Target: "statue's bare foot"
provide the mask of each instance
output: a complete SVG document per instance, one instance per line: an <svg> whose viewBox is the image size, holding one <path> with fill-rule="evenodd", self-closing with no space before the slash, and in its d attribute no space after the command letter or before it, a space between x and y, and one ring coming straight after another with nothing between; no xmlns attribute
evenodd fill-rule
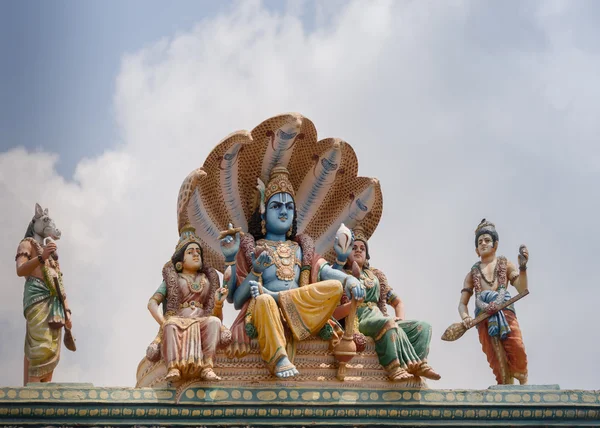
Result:
<svg viewBox="0 0 600 428"><path fill-rule="evenodd" d="M389 379L394 382L402 381L410 379L412 379L414 376L401 367L399 367L392 372L388 375Z"/></svg>
<svg viewBox="0 0 600 428"><path fill-rule="evenodd" d="M438 380L442 377L441 376L433 370L431 366L424 362L422 362L418 370L415 374L415 375L423 377L434 380Z"/></svg>
<svg viewBox="0 0 600 428"><path fill-rule="evenodd" d="M201 378L204 380L211 381L218 381L222 379L217 375L214 372L211 368L207 368L202 370L201 374Z"/></svg>
<svg viewBox="0 0 600 428"><path fill-rule="evenodd" d="M421 365L421 361L417 360L418 361L411 361L407 363L406 371L412 374L416 375L419 370Z"/></svg>
<svg viewBox="0 0 600 428"><path fill-rule="evenodd" d="M179 370L175 368L173 368L169 370L165 378L166 381L175 382L179 381L181 379L181 375Z"/></svg>
<svg viewBox="0 0 600 428"><path fill-rule="evenodd" d="M280 378L290 378L299 374L298 370L296 368L289 360L287 356L282 356L277 363L275 369L275 375Z"/></svg>

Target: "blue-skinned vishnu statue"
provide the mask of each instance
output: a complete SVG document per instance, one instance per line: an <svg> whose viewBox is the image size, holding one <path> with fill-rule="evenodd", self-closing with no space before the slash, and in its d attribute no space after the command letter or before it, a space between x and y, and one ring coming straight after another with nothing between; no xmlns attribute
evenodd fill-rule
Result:
<svg viewBox="0 0 600 428"><path fill-rule="evenodd" d="M364 289L359 280L342 271L336 270L326 261L336 259L333 247L335 235L342 222L351 228L360 222L369 236L376 230L383 211L383 198L379 182L375 178L358 176L358 159L350 144L338 138L318 139L315 125L307 118L297 113L287 113L268 118L249 131L237 131L224 138L209 154L202 166L188 174L180 189L177 206L178 228L188 224L195 228L207 265L223 272L228 289L227 300L240 311L231 327L232 343L224 351L229 358L242 358L253 350L252 337L260 343L261 357L272 374L286 379L299 374L293 362L298 341L317 335L324 340L331 340L331 345L341 353L344 333L332 315L342 295L358 298L363 297Z"/></svg>
<svg viewBox="0 0 600 428"><path fill-rule="evenodd" d="M364 296L364 288L356 278L341 271L333 269L327 262L316 255L312 241L308 236L296 236L296 211L293 187L286 168L277 165L271 172L269 181L266 186L259 181L258 187L260 198L259 207L250 221L248 233L241 240L239 235L225 237L221 243L226 266L236 265L229 282L230 295L236 309L241 309L241 315L232 327L235 342L237 335L257 336L261 351L261 356L273 374L285 378L297 375L298 371L292 363L287 349L290 342L300 341L318 333L328 323L344 292L359 299ZM286 337L285 325L290 329L291 336Z"/></svg>

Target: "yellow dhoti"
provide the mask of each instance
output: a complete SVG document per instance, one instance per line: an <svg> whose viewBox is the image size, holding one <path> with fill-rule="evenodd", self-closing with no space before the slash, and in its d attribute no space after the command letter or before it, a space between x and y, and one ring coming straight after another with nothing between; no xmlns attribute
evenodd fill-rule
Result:
<svg viewBox="0 0 600 428"><path fill-rule="evenodd" d="M258 339L260 346L262 359L266 362L270 370L274 371L275 365L283 356L287 356L285 332L283 324L282 315L295 339L302 340L318 333L331 317L340 300L343 290L341 283L336 280L327 280L290 290L279 292L279 306L270 295L264 294L257 297L252 313L254 324L258 333Z"/></svg>
<svg viewBox="0 0 600 428"><path fill-rule="evenodd" d="M51 299L46 299L28 307L25 311L25 317L27 321L26 328L26 334L24 348L25 355L29 362L29 367L28 371L29 377L42 377L53 371L57 367L60 357L62 329L50 328L48 324L48 319L51 312L51 307L52 303Z"/></svg>

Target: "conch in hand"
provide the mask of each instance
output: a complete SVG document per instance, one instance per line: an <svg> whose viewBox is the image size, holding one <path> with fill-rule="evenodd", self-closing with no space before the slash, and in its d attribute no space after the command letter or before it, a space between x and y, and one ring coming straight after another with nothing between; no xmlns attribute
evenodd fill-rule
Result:
<svg viewBox="0 0 600 428"><path fill-rule="evenodd" d="M352 234L351 230L342 223L339 228L336 234L337 241L342 250L342 254L346 254L349 248L352 243Z"/></svg>

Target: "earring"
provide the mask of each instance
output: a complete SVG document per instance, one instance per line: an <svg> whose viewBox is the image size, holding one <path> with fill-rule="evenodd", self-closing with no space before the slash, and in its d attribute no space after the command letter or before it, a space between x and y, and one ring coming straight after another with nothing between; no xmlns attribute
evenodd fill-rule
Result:
<svg viewBox="0 0 600 428"><path fill-rule="evenodd" d="M262 219L261 222L261 233L264 235L266 235L266 223L264 219Z"/></svg>
<svg viewBox="0 0 600 428"><path fill-rule="evenodd" d="M286 232L286 236L289 237L293 234L292 233L293 226L291 226L289 230Z"/></svg>
<svg viewBox="0 0 600 428"><path fill-rule="evenodd" d="M175 265L175 268L177 272L181 272L183 267L183 266L181 262L177 262Z"/></svg>

